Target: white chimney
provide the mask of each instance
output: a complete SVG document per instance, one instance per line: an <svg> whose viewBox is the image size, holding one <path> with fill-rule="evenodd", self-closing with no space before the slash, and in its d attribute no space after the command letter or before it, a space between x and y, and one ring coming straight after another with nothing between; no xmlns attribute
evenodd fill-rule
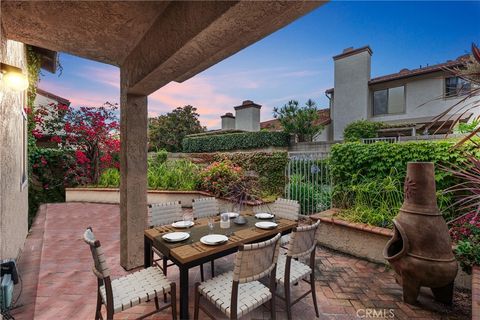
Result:
<svg viewBox="0 0 480 320"><path fill-rule="evenodd" d="M333 107L331 110L334 140L343 140L343 132L345 127L350 123L356 120L364 119L368 119L369 102L370 98L368 85L371 75L371 59L372 51L369 46L366 46L356 49L352 47L346 49L340 54L333 57L334 63L334 90Z"/></svg>
<svg viewBox="0 0 480 320"><path fill-rule="evenodd" d="M235 125L235 116L231 113L229 112L224 115L221 116L221 129L224 130L234 130L236 126Z"/></svg>
<svg viewBox="0 0 480 320"><path fill-rule="evenodd" d="M261 105L259 105L250 100L244 100L242 105L234 107L236 113L235 120L235 127L237 130L252 131L260 131L260 113Z"/></svg>

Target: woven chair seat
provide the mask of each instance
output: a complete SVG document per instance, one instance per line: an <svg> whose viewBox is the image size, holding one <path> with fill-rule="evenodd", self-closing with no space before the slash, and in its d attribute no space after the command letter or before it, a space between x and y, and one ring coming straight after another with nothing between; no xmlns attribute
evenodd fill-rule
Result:
<svg viewBox="0 0 480 320"><path fill-rule="evenodd" d="M288 234L283 236L280 239L280 245L282 246L286 246L290 241L290 235Z"/></svg>
<svg viewBox="0 0 480 320"><path fill-rule="evenodd" d="M113 294L114 310L115 313L125 310L146 301L164 294L170 292L170 281L165 277L160 269L156 267L151 267L111 281ZM106 295L105 288L102 284L100 291L104 303L106 303Z"/></svg>
<svg viewBox="0 0 480 320"><path fill-rule="evenodd" d="M231 297L233 276L233 272L228 272L201 283L199 287L199 291L201 295L214 304L228 317L230 317ZM239 284L238 295L237 316L239 317L248 313L271 299L271 294L269 288L265 286L258 281L252 281L245 283Z"/></svg>
<svg viewBox="0 0 480 320"><path fill-rule="evenodd" d="M309 266L293 259L291 260L290 279L290 284L296 283L310 274L312 270ZM276 277L276 281L283 286L285 283L285 277L286 255L280 255L277 262Z"/></svg>

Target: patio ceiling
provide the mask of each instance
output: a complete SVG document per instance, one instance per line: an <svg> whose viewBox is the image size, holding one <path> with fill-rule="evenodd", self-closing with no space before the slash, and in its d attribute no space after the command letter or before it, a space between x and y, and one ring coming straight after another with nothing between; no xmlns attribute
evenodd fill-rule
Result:
<svg viewBox="0 0 480 320"><path fill-rule="evenodd" d="M120 171L121 175L120 196L121 228L121 263L127 270L141 265L143 258L143 232L146 226L147 206L147 96L172 81L182 82L286 25L324 3L324 1L111 1L1 1L1 26L6 38L54 51L64 52L120 67Z"/></svg>
<svg viewBox="0 0 480 320"><path fill-rule="evenodd" d="M64 52L121 67L128 87L128 93L148 95L173 80L182 82L293 21L323 3L316 1L246 1L186 1L182 2L158 1L127 2L116 1L1 1L2 28L7 38L50 50Z"/></svg>

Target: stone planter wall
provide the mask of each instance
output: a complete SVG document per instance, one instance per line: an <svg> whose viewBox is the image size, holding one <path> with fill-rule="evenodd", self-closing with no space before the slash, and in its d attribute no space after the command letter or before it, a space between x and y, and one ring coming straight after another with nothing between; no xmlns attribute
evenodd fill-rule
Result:
<svg viewBox="0 0 480 320"><path fill-rule="evenodd" d="M321 221L318 234L318 243L323 246L364 259L377 263L384 264L388 264L383 255L383 251L387 243L393 235L393 230L371 226L366 224L349 222L335 217L339 210L337 209L332 209L310 216L314 219L317 219ZM460 268L454 285L459 288L467 289L471 289L472 281L472 277L464 273Z"/></svg>
<svg viewBox="0 0 480 320"><path fill-rule="evenodd" d="M118 188L66 188L66 202L83 202L106 203L119 204L120 200L120 192ZM183 208L191 208L193 200L199 198L212 197L212 195L206 192L200 191L181 191L159 190L149 190L148 192L147 199L148 203L155 203L175 201L180 201ZM233 207L233 203L231 201L224 199L218 199L219 201L220 211L232 211ZM249 208L260 204L258 203L245 203L246 207Z"/></svg>
<svg viewBox="0 0 480 320"><path fill-rule="evenodd" d="M472 275L472 319L480 319L480 266L477 266L473 268Z"/></svg>

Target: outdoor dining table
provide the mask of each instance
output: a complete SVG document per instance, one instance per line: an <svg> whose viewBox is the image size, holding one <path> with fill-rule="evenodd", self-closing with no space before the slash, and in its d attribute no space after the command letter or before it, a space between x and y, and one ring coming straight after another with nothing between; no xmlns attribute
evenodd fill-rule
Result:
<svg viewBox="0 0 480 320"><path fill-rule="evenodd" d="M199 241L202 236L209 235L208 218L203 218L195 220L195 225L188 229L177 229L170 225L151 228L144 231L144 266L148 267L152 265L152 256L151 254L152 246L159 250L162 254L178 266L180 274L180 319L188 319L189 297L189 281L188 277L189 269L207 262L236 252L241 245L266 240L278 233L286 234L291 232L297 226L297 222L285 219L276 219L277 227L273 229L262 229L255 227L255 223L261 221L273 221L271 220L260 220L254 217L252 212L242 214L246 219L247 223L243 225L238 225L231 221L229 229L220 229L219 217L215 218L214 234L223 234L228 236L229 240L224 244L212 246L204 245ZM175 243L167 242L161 238L164 234L177 231L184 231L190 233L190 238L184 241Z"/></svg>

